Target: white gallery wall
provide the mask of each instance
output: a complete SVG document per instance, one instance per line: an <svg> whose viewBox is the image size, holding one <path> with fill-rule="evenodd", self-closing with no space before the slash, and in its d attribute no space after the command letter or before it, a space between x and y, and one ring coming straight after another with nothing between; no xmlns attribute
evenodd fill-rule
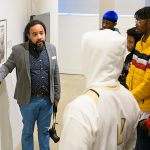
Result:
<svg viewBox="0 0 150 150"><path fill-rule="evenodd" d="M11 150L15 148L20 141L21 139L21 129L22 125L21 122L21 118L18 106L13 98L13 96L15 85L15 80L16 82L15 76L15 72L12 73L12 74L7 77L0 87L0 150ZM24 28L29 19L30 7L30 1L28 0L0 0L0 20L7 19L7 56L9 56L11 52L11 49L12 45L15 45L21 42L23 42L23 34Z"/></svg>
<svg viewBox="0 0 150 150"><path fill-rule="evenodd" d="M31 15L41 14L47 12L51 12L51 22L50 26L52 32L46 34L50 34L51 41L54 45L58 46L58 26L57 9L58 5L57 0L53 1L53 0L13 0L0 0L0 20L6 19L7 21L7 57L10 55L12 46L23 42L23 35L24 29L29 20ZM20 148L21 139L22 123L22 119L21 117L19 108L16 102L13 98L15 87L16 82L15 69L11 74L10 73L2 83L0 87L0 150L16 150L19 145Z"/></svg>
<svg viewBox="0 0 150 150"><path fill-rule="evenodd" d="M90 30L93 30L98 29L99 25L99 19L98 15L77 15L66 15L61 14L60 16L59 14L59 24L58 28L59 34L59 60L60 64L59 65L61 74L62 73L77 74L81 74L82 72L81 64L80 45L82 35L86 32Z"/></svg>
<svg viewBox="0 0 150 150"><path fill-rule="evenodd" d="M119 17L118 23L117 26L121 32L122 36L126 36L126 30L131 27L135 26L135 21L133 17L133 13L134 14L136 10L145 6L145 0L131 0L133 1L128 0L124 1L116 0L94 0L96 1L90 0L59 0L59 7L63 7L59 9L59 15L58 19L59 21L58 25L59 53L60 71L61 73L76 74L82 74L82 69L81 64L82 60L80 52L81 50L81 46L80 44L82 35L86 32L90 30L98 30L101 25L101 19L104 12L108 10L113 9L118 13ZM98 14L100 15L96 15L96 13ZM92 8L97 7L94 9Z"/></svg>
<svg viewBox="0 0 150 150"><path fill-rule="evenodd" d="M72 15L64 14L60 14L59 17L59 24L58 28L59 32L59 59L60 65L59 63L61 73L76 74L82 74L82 69L81 64L82 60L81 55L81 38L84 33L91 30L95 30L99 29L99 16L97 15L82 15L76 14ZM119 16L117 27L118 27L120 31L123 36L126 36L126 30L129 28L134 26L135 25L135 21L133 17L134 16Z"/></svg>

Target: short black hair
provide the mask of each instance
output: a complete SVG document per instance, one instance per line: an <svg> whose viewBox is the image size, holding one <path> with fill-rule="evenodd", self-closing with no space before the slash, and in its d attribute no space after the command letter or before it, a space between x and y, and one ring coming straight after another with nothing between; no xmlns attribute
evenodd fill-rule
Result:
<svg viewBox="0 0 150 150"><path fill-rule="evenodd" d="M132 36L135 40L135 44L140 40L143 34L140 34L136 32L136 27L134 27L127 30L127 35Z"/></svg>
<svg viewBox="0 0 150 150"><path fill-rule="evenodd" d="M134 18L135 17L137 19L145 19L143 20L148 19L150 19L150 6L145 6L147 7L144 7L135 12Z"/></svg>
<svg viewBox="0 0 150 150"><path fill-rule="evenodd" d="M23 40L28 41L29 40L27 35L29 34L29 31L32 26L39 24L43 26L45 33L46 35L46 27L44 23L42 21L38 20L33 20L29 22L28 23L25 28L24 33L25 39Z"/></svg>

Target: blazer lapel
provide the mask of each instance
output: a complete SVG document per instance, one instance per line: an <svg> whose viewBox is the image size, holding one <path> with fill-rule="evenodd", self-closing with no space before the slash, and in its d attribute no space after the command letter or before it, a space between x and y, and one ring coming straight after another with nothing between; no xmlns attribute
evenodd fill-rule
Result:
<svg viewBox="0 0 150 150"><path fill-rule="evenodd" d="M50 47L46 42L46 49L48 54L50 65L50 74L52 74L52 69L51 68L53 64L52 63L52 59L51 58L53 55L51 49L50 51Z"/></svg>
<svg viewBox="0 0 150 150"><path fill-rule="evenodd" d="M27 72L29 78L30 80L30 68L29 55L29 42L26 42L24 46L25 50L24 54L26 54L24 56L25 60L25 64Z"/></svg>

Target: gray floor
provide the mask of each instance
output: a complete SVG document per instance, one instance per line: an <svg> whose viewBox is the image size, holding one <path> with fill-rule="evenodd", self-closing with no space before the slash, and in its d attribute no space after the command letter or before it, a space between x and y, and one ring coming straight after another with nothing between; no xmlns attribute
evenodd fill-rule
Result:
<svg viewBox="0 0 150 150"><path fill-rule="evenodd" d="M62 118L65 106L76 97L84 92L85 86L85 80L83 76L81 75L75 75L65 74L61 74L61 99L58 106L57 121L59 123L56 127L59 137L61 134L62 126ZM37 134L37 130L35 130L34 137L35 146L34 150L39 150L38 145ZM54 143L51 139L50 146L51 144L51 150L58 150L59 142L58 143ZM21 150L20 145L17 149L17 150Z"/></svg>

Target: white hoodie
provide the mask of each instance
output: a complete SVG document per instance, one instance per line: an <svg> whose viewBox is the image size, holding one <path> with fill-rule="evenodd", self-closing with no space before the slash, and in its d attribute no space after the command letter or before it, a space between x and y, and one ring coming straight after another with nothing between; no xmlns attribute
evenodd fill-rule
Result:
<svg viewBox="0 0 150 150"><path fill-rule="evenodd" d="M135 133L139 115L140 111L138 105L133 97L128 90L119 84L118 79L120 73L122 69L124 58L126 46L126 39L117 32L105 29L105 30L92 31L85 34L82 39L82 51L83 67L85 76L87 80L87 88L93 88L99 94L99 98L95 93L88 92L78 97L74 100L66 107L63 120L64 122L59 149L60 150L132 150L135 145Z"/></svg>
<svg viewBox="0 0 150 150"><path fill-rule="evenodd" d="M83 37L82 40L82 54L83 66L84 74L87 79L87 87L95 85L99 85L110 86L118 85L118 78L122 69L124 61L124 59L126 51L126 39L121 35L117 32L107 29L103 30L100 30L86 33Z"/></svg>

